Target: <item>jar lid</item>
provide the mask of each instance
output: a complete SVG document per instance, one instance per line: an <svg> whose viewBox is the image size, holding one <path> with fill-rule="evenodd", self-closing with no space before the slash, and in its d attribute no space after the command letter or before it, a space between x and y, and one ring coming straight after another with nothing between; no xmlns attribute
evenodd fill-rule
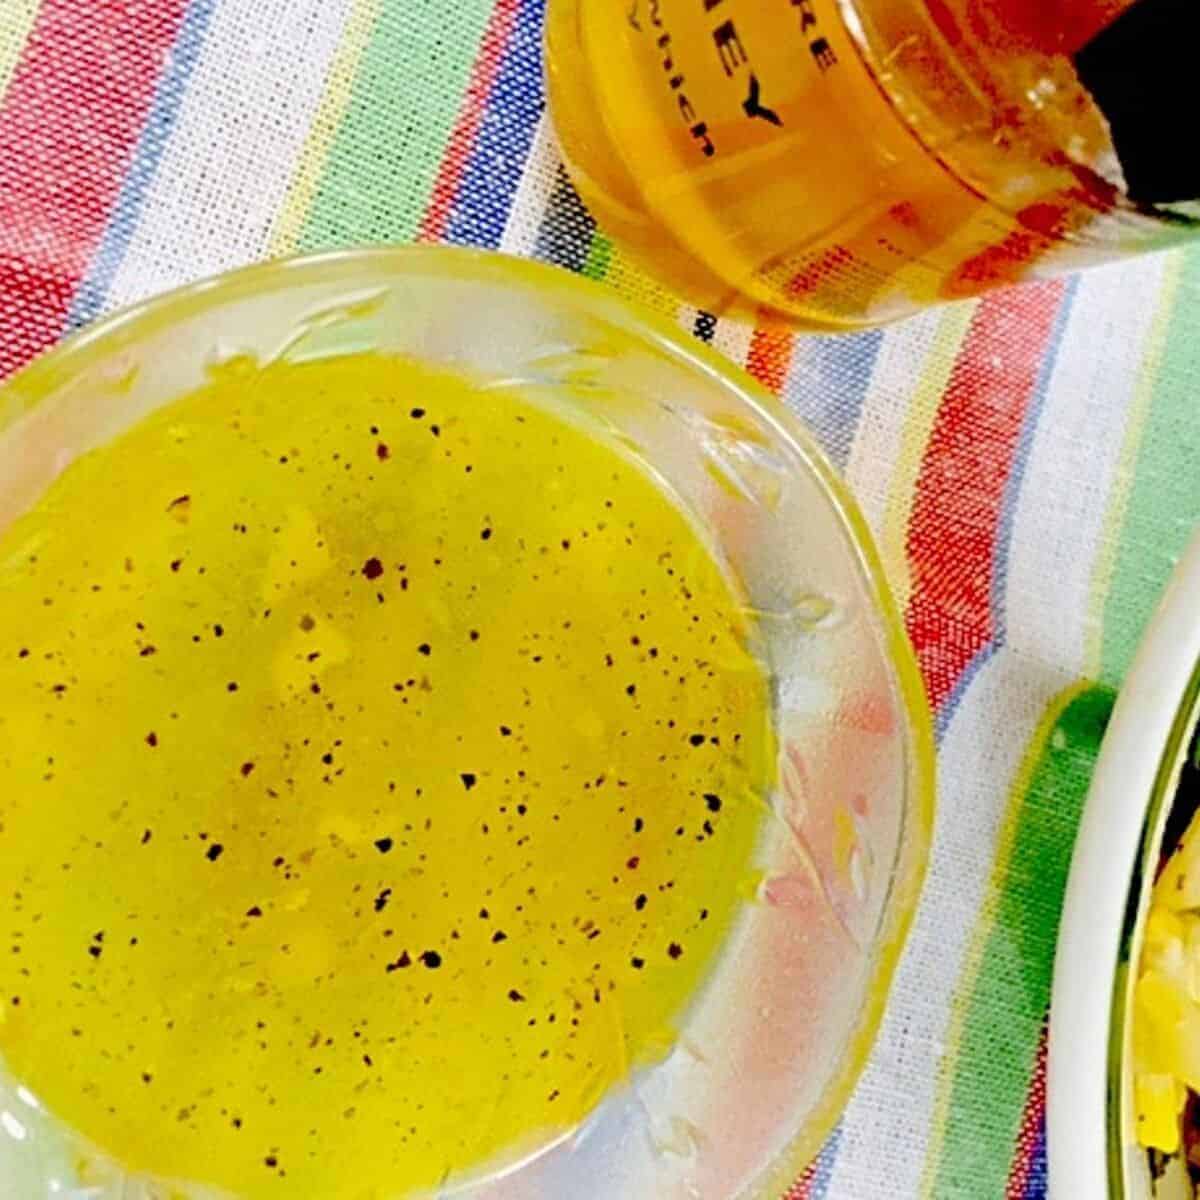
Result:
<svg viewBox="0 0 1200 1200"><path fill-rule="evenodd" d="M1200 44L1200 5L1194 0L1138 0L1076 52L1075 65L1081 79L1106 117L1131 199L1142 204L1170 204L1200 199L1200 155L1194 149L1188 131L1196 109L1196 59Z"/></svg>

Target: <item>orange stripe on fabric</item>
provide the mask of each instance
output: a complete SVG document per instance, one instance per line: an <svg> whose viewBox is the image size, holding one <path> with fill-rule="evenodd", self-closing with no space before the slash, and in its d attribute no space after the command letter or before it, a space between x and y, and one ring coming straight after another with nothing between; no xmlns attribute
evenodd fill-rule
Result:
<svg viewBox="0 0 1200 1200"><path fill-rule="evenodd" d="M760 383L776 394L781 392L785 384L793 350L793 336L784 329L774 326L761 326L756 328L747 354L746 369Z"/></svg>

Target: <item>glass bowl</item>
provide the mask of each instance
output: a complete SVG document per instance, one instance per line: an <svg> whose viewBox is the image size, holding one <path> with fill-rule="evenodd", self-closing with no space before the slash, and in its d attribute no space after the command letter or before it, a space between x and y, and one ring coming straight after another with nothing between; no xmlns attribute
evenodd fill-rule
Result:
<svg viewBox="0 0 1200 1200"><path fill-rule="evenodd" d="M814 1155L840 1113L869 1051L917 897L930 840L933 801L932 736L918 672L863 519L829 464L778 403L722 359L599 287L552 269L494 255L438 247L337 252L251 268L189 287L113 317L77 335L0 388L0 530L29 508L69 462L200 383L221 363L302 360L373 350L404 354L547 399L642 461L689 511L746 596L771 681L780 768L757 851L757 890L745 906L709 978L682 1018L680 1036L666 1059L608 1095L580 1127L551 1134L531 1153L447 1182L438 1194L478 1197L704 1198L777 1196ZM93 1166L86 1182L76 1172L84 1148L5 1073L0 1084L0 1172L21 1195L155 1196L157 1185Z"/></svg>

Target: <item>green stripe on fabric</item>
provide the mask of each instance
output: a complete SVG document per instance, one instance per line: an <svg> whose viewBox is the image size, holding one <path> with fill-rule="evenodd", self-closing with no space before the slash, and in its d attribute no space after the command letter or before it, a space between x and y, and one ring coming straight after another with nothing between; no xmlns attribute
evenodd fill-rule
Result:
<svg viewBox="0 0 1200 1200"><path fill-rule="evenodd" d="M1062 694L1050 705L1022 774L1027 781L1012 832L1007 867L999 866L983 916L989 931L982 945L977 976L963 1012L962 1033L950 1088L942 1147L925 1193L937 1200L970 1200L1004 1196L1048 1004L1055 942L1073 841L1099 747L1116 696L1110 687L1095 686Z"/></svg>
<svg viewBox="0 0 1200 1200"><path fill-rule="evenodd" d="M360 64L349 104L337 133L300 238L300 248L307 250L352 243L412 241L421 221L467 85L469 74L493 5L492 0L387 0Z"/></svg>
<svg viewBox="0 0 1200 1200"><path fill-rule="evenodd" d="M1200 443L1194 435L1200 411L1200 340L1195 329L1200 304L1200 252L1192 251L1184 258L1163 353L1157 369L1145 425L1133 470L1133 480L1104 615L1104 635L1101 659L1101 678L1109 684L1117 684L1124 676L1165 583L1200 517Z"/></svg>
<svg viewBox="0 0 1200 1200"><path fill-rule="evenodd" d="M599 281L604 279L608 272L612 257L613 245L609 238L598 231L593 236L587 258L582 269L582 274L591 279Z"/></svg>

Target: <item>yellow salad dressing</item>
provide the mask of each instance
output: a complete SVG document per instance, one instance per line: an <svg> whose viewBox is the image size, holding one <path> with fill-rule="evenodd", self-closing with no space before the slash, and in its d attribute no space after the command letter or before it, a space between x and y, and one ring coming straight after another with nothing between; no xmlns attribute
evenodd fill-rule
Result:
<svg viewBox="0 0 1200 1200"><path fill-rule="evenodd" d="M602 438L512 390L491 389L396 358L365 356L228 370L71 466L38 504L0 537L0 1059L67 1127L129 1170L252 1196L390 1198L529 1150L583 1119L611 1087L664 1055L744 896L773 762L767 678L752 653L744 604L689 518L648 474Z"/></svg>

